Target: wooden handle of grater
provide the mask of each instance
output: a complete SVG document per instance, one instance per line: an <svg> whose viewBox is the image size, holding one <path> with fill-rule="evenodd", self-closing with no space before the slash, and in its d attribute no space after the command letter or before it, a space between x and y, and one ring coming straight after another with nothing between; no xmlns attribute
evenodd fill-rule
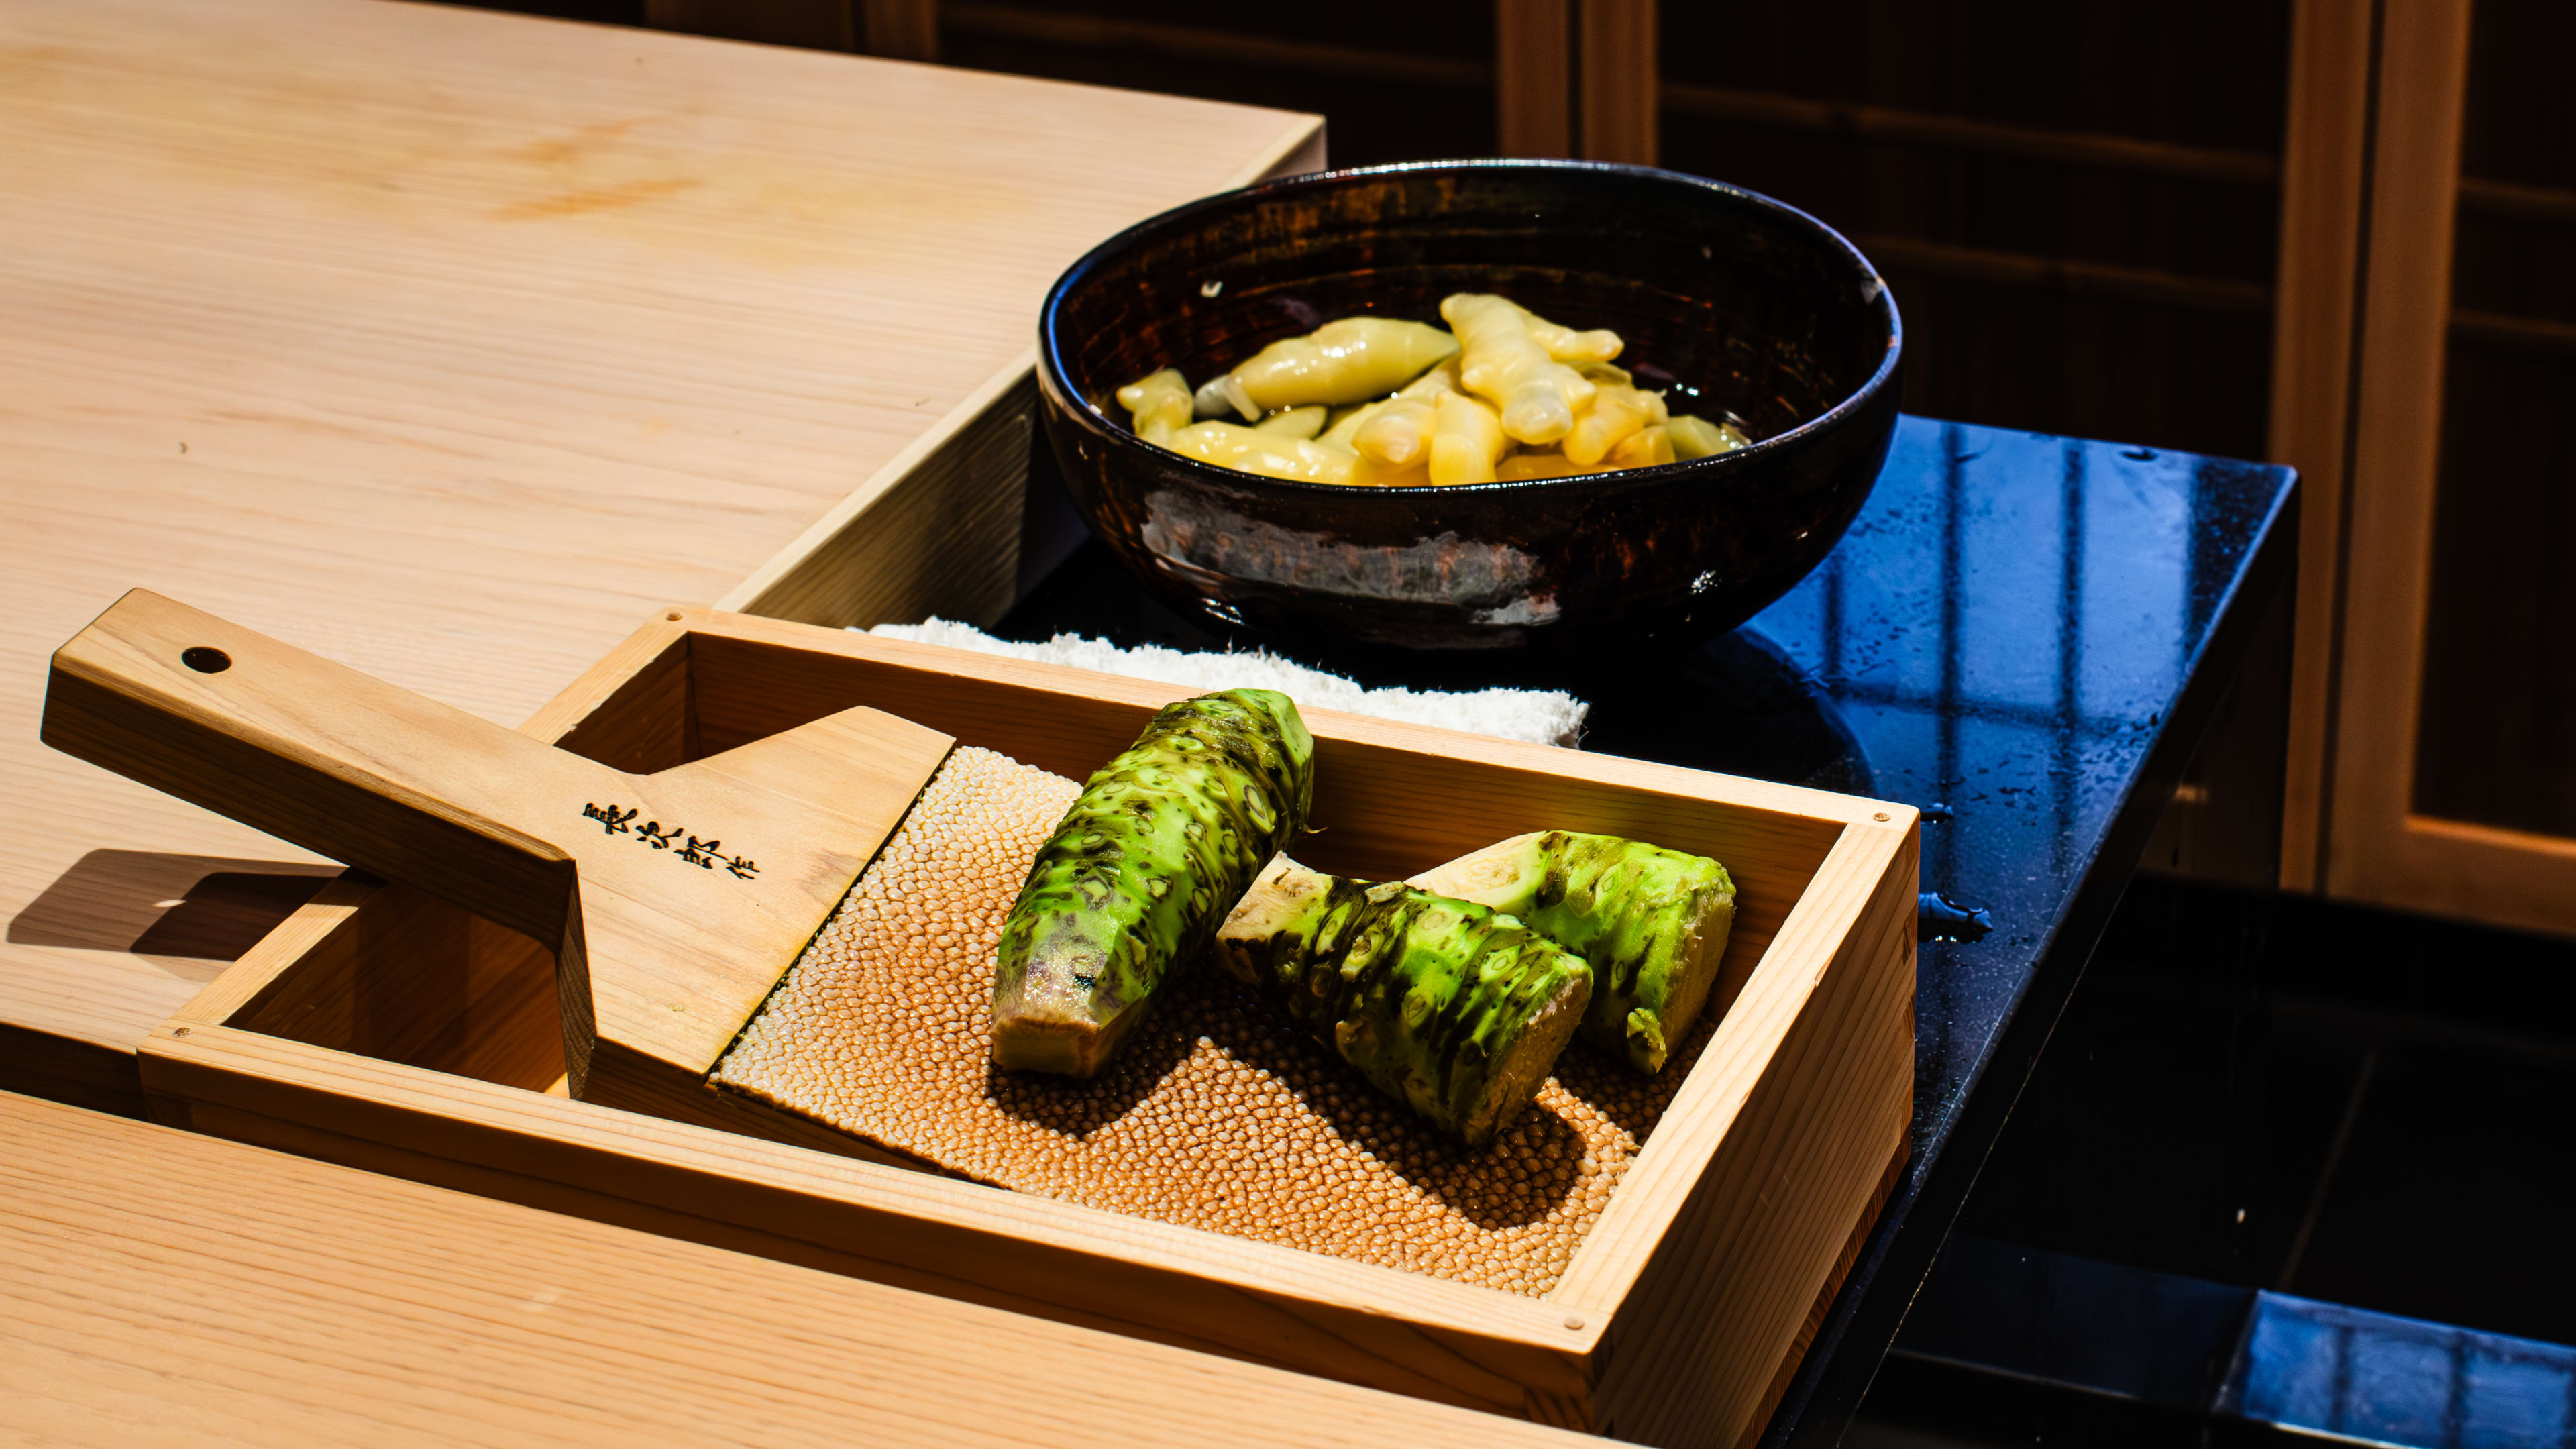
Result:
<svg viewBox="0 0 2576 1449"><path fill-rule="evenodd" d="M126 595L53 655L41 732L46 744L332 858L413 885L559 949L574 899L575 869L556 834L566 826L531 806L561 793L568 773L621 781L618 772L139 588Z"/></svg>

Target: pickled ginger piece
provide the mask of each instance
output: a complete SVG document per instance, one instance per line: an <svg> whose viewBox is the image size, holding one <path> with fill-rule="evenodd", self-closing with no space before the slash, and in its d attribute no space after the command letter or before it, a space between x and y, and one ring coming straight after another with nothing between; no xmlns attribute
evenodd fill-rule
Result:
<svg viewBox="0 0 2576 1449"><path fill-rule="evenodd" d="M1426 465L1429 443L1436 424L1436 403L1441 396L1458 392L1454 362L1443 362L1407 385L1396 397L1387 401L1350 436L1351 445L1364 457L1386 467L1399 468Z"/></svg>
<svg viewBox="0 0 2576 1449"><path fill-rule="evenodd" d="M1330 410L1326 428L1316 441L1348 449L1355 448L1355 434L1393 399L1382 399L1366 403L1347 405Z"/></svg>
<svg viewBox="0 0 2576 1449"><path fill-rule="evenodd" d="M1358 457L1348 476L1340 480L1350 486L1369 487L1411 487L1428 486L1430 482L1426 459L1406 468L1388 468L1364 457Z"/></svg>
<svg viewBox="0 0 2576 1449"><path fill-rule="evenodd" d="M1460 293L1444 299L1441 313L1455 330L1460 344L1459 377L1461 387L1492 404L1499 411L1503 432L1514 441L1534 445L1554 443L1572 432L1579 412L1590 405L1597 386L1574 369L1553 359L1530 330L1537 318L1500 295Z"/></svg>
<svg viewBox="0 0 2576 1449"><path fill-rule="evenodd" d="M1666 428L1676 458L1691 459L1727 452L1750 445L1747 436L1732 424L1716 424L1692 415L1676 415L1669 418Z"/></svg>
<svg viewBox="0 0 2576 1449"><path fill-rule="evenodd" d="M1596 465L1636 433L1665 422L1668 414L1661 394L1615 384L1600 384L1591 407L1582 415L1564 441L1563 450L1568 458L1584 466Z"/></svg>
<svg viewBox="0 0 2576 1449"><path fill-rule="evenodd" d="M1666 425L1658 424L1641 430L1623 441L1609 455L1608 461L1613 468L1623 469L1655 466L1676 461L1676 452Z"/></svg>
<svg viewBox="0 0 2576 1449"><path fill-rule="evenodd" d="M1435 402L1442 395L1460 391L1457 360L1454 356L1430 368L1399 391L1397 397Z"/></svg>
<svg viewBox="0 0 2576 1449"><path fill-rule="evenodd" d="M1193 398L1195 418L1199 420L1221 419L1240 413L1228 388L1231 378L1230 374L1220 373L1203 384L1196 390ZM1246 421L1257 421L1261 415L1257 409L1243 415Z"/></svg>
<svg viewBox="0 0 2576 1449"><path fill-rule="evenodd" d="M1569 477L1604 471L1602 467L1588 467L1577 464L1560 452L1552 450L1518 451L1496 464L1495 474L1497 481L1521 481L1533 479Z"/></svg>
<svg viewBox="0 0 2576 1449"><path fill-rule="evenodd" d="M1352 435L1352 445L1362 456L1389 467L1404 467L1427 461L1429 442L1436 425L1436 403L1419 399L1399 398L1390 400Z"/></svg>
<svg viewBox="0 0 2576 1449"><path fill-rule="evenodd" d="M1276 436L1311 439L1319 436L1324 430L1328 409L1320 405L1306 405L1280 409L1270 414L1254 425L1257 431Z"/></svg>
<svg viewBox="0 0 2576 1449"><path fill-rule="evenodd" d="M1191 424L1194 405L1191 392L1180 370L1165 368L1117 390L1117 401L1130 411L1135 434L1149 443L1162 444L1178 429Z"/></svg>
<svg viewBox="0 0 2576 1449"><path fill-rule="evenodd" d="M1220 421L1205 421L1177 430L1163 446L1201 461L1267 477L1312 482L1341 483L1348 482L1359 460L1355 454L1309 440L1266 433L1244 425Z"/></svg>
<svg viewBox="0 0 2576 1449"><path fill-rule="evenodd" d="M1496 464L1510 446L1500 419L1484 402L1462 393L1449 393L1438 399L1428 467L1430 483L1443 486L1494 481Z"/></svg>
<svg viewBox="0 0 2576 1449"><path fill-rule="evenodd" d="M1530 323L1531 334L1555 361L1571 364L1605 364L1620 354L1624 343L1616 332L1605 329L1578 332L1532 315Z"/></svg>
<svg viewBox="0 0 2576 1449"><path fill-rule="evenodd" d="M1360 316L1331 321L1308 336L1274 342L1228 373L1226 391L1240 410L1248 402L1260 412L1301 405L1355 403L1388 394L1459 350L1459 340L1429 324L1372 316Z"/></svg>

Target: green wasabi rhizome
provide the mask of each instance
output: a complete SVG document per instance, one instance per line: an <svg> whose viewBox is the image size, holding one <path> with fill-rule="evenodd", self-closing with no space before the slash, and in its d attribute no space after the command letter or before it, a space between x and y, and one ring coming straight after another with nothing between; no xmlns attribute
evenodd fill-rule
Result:
<svg viewBox="0 0 2576 1449"><path fill-rule="evenodd" d="M1549 831L1515 836L1410 878L1409 885L1509 912L1591 964L1594 976L1583 1036L1648 1074L1661 1071L1671 1047L1698 1016L1718 973L1734 912L1734 887L1717 861L1611 835Z"/></svg>
<svg viewBox="0 0 2576 1449"><path fill-rule="evenodd" d="M1283 856L1265 869L1217 934L1217 958L1224 967L1314 1033L1373 1084L1471 1147L1483 1145L1531 1100L1581 1020L1593 975L1585 963L1505 913L1394 883L1365 883L1308 870Z"/></svg>
<svg viewBox="0 0 2576 1449"><path fill-rule="evenodd" d="M1304 830L1312 806L1314 743L1292 700L1278 692L1239 688L1178 702L1162 709L1132 747L1100 767L1041 850L1000 934L993 997L992 1058L997 1065L1092 1077L1143 1019L1167 976L1199 952L1263 865Z"/></svg>

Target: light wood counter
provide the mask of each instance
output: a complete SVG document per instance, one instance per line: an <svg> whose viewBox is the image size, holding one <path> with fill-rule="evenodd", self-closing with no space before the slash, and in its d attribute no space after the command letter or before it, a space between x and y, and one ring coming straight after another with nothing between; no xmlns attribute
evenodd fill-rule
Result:
<svg viewBox="0 0 2576 1449"><path fill-rule="evenodd" d="M1046 1446L1273 1445L1489 1449L1602 1443L1594 1438L1003 1312L0 1093L0 1388L9 1438L62 1443L961 1444Z"/></svg>
<svg viewBox="0 0 2576 1449"><path fill-rule="evenodd" d="M130 586L150 588L494 720L514 725L666 602L711 602L1008 386L1023 368L1043 287L1081 251L1144 214L1320 155L1314 117L848 57L374 0L18 0L0 11L0 566L13 605L0 626L0 921L0 1083L133 1111L130 1046L216 972L218 959L134 948L210 870L251 876L326 868L290 847L46 750L35 738L47 653Z"/></svg>

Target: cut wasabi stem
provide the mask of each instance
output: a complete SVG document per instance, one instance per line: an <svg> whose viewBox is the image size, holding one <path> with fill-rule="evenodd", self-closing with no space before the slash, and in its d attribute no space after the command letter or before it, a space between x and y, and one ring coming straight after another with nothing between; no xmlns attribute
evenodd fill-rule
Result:
<svg viewBox="0 0 2576 1449"><path fill-rule="evenodd" d="M1282 855L1266 867L1217 933L1219 963L1312 1031L1373 1084L1471 1148L1484 1146L1529 1103L1583 1018L1593 974L1583 961L1507 914L1394 883L1364 883L1309 870Z"/></svg>
<svg viewBox="0 0 2576 1449"><path fill-rule="evenodd" d="M1181 701L1163 708L1134 745L1095 772L1037 857L999 936L992 1004L991 1056L996 1065L1092 1077L1143 1019L1167 976L1201 950L1263 865L1303 829L1313 802L1313 740L1289 697L1268 690L1238 689Z"/></svg>
<svg viewBox="0 0 2576 1449"><path fill-rule="evenodd" d="M1613 836L1554 831L1516 836L1410 878L1408 885L1508 912L1589 962L1594 975L1583 1035L1649 1074L1662 1070L1671 1048L1702 1010L1719 970L1734 912L1734 889L1725 868L1713 860Z"/></svg>

